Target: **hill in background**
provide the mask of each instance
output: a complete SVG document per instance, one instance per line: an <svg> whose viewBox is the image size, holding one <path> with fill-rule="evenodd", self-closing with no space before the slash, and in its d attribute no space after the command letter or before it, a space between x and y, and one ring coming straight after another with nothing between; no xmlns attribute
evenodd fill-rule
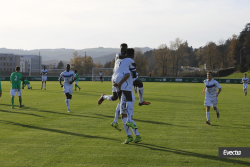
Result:
<svg viewBox="0 0 250 167"><path fill-rule="evenodd" d="M79 55L84 56L86 52L86 56L91 56L93 59L94 63L98 63L100 61L101 64L105 64L106 62L110 61L115 57L115 53L119 52L120 48L107 48L99 47L97 48L88 48L79 50L71 49L60 48L58 49L38 49L32 50L14 49L0 48L0 53L11 53L19 55L39 55L39 51L42 58L43 64L46 64L51 62L52 61L56 63L57 61L57 63L61 60L65 62L69 62L72 57L73 59L73 54L76 50L77 51ZM144 47L142 48L141 48L143 53L152 49L148 47Z"/></svg>

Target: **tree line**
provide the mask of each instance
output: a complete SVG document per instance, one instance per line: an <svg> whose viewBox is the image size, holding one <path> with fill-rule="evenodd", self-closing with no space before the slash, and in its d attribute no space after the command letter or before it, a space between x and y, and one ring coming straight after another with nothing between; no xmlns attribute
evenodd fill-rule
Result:
<svg viewBox="0 0 250 167"><path fill-rule="evenodd" d="M171 77L192 76L192 72L190 72L191 67L196 67L196 74L199 68L201 73L205 70L218 71L224 69L230 68L234 68L243 72L250 70L250 23L248 23L240 33L239 35L234 35L226 40L220 39L217 43L212 41L207 42L205 45L198 48L192 48L192 46L189 46L188 42L181 39L177 37L174 41L170 41L170 45L162 44L157 48L143 53L140 48L135 48L135 55L134 59L137 66L137 72L142 76L167 77ZM74 53L71 62L72 69L77 69L79 74L79 75L88 74L92 74L92 67L103 68L113 68L115 59L102 65L99 63L95 64L90 56L82 56L75 52Z"/></svg>

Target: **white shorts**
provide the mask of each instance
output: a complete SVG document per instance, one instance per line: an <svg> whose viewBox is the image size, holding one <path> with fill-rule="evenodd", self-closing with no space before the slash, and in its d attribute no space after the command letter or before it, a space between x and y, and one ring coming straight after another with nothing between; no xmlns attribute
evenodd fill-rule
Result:
<svg viewBox="0 0 250 167"><path fill-rule="evenodd" d="M78 84L79 81L75 81L75 84Z"/></svg>
<svg viewBox="0 0 250 167"><path fill-rule="evenodd" d="M218 97L213 97L215 98L205 98L204 105L205 106L216 107L218 102Z"/></svg>
<svg viewBox="0 0 250 167"><path fill-rule="evenodd" d="M247 89L248 85L248 84L243 83L243 89Z"/></svg>
<svg viewBox="0 0 250 167"><path fill-rule="evenodd" d="M17 92L18 96L21 96L21 88L18 92L18 89L11 89L10 91L10 95L13 96L17 95L16 94Z"/></svg>
<svg viewBox="0 0 250 167"><path fill-rule="evenodd" d="M27 84L28 89L30 86L30 84Z"/></svg>
<svg viewBox="0 0 250 167"><path fill-rule="evenodd" d="M47 81L47 76L42 76L42 81Z"/></svg>
<svg viewBox="0 0 250 167"><path fill-rule="evenodd" d="M121 101L120 114L127 114L126 103L126 98L123 94L122 92ZM133 93L132 94L132 107L134 110L135 97ZM132 115L134 115L134 111L133 109Z"/></svg>
<svg viewBox="0 0 250 167"><path fill-rule="evenodd" d="M72 84L70 85L64 85L63 88L63 92L64 94L69 93L71 96L73 93L73 85Z"/></svg>

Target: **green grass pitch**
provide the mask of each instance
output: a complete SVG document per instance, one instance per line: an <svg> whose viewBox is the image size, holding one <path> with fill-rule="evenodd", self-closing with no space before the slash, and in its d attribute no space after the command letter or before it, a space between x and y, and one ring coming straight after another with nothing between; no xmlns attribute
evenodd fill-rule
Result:
<svg viewBox="0 0 250 167"><path fill-rule="evenodd" d="M73 93L73 97L70 103L71 113L67 112L65 97L58 82L47 82L47 90L40 90L41 82L35 81L31 82L32 90L22 89L22 95L24 108L18 108L18 96L15 97L15 109L11 109L10 82L2 81L3 94L0 100L0 166L6 167L13 166L50 166L54 167L87 166L181 166L250 166L250 158L218 158L218 147L250 147L250 121L249 107L250 95L244 96L241 84L221 84L222 88L218 103L221 118L217 119L215 112L211 110L211 126L205 124L206 116L202 91L205 84L197 83L168 83L150 82L144 83L144 100L152 103L148 106L138 106L138 94L135 94L135 120L143 141L139 143L125 145L120 143L125 142L126 136L120 118L119 123L122 128L121 133L109 125L113 122L117 102L111 102L106 100L98 106L97 101L102 93L111 94L111 82L78 82L82 89Z"/></svg>

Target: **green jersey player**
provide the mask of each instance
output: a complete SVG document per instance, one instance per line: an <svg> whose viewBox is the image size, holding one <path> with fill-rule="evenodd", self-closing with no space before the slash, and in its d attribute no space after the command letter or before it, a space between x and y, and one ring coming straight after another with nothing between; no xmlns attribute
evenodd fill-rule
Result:
<svg viewBox="0 0 250 167"><path fill-rule="evenodd" d="M20 67L18 65L16 68L16 72L13 72L10 77L11 87L10 94L11 96L12 108L14 108L14 98L16 94L17 93L19 97L20 108L24 106L22 105L21 90L21 82L22 74L18 71L20 71Z"/></svg>
<svg viewBox="0 0 250 167"><path fill-rule="evenodd" d="M81 88L78 86L79 77L76 69L75 71L75 79L76 77L75 84L75 90L74 90L75 92L77 88L79 88L79 92Z"/></svg>
<svg viewBox="0 0 250 167"><path fill-rule="evenodd" d="M22 89L24 89L24 88L27 84L28 89L32 89L31 85L30 87L30 82L27 80L22 79L22 83L23 81L22 85Z"/></svg>

